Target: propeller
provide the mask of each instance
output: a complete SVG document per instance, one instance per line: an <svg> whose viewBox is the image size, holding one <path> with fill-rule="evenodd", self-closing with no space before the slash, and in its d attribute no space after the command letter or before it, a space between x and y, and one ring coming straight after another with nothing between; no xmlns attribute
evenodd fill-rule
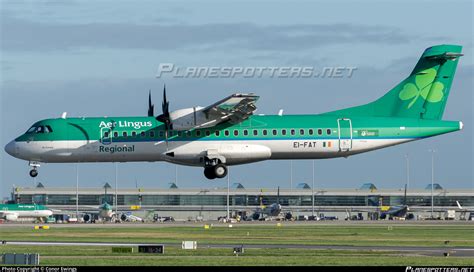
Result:
<svg viewBox="0 0 474 272"><path fill-rule="evenodd" d="M157 116L156 119L157 120L165 124L165 139L167 146L168 144L168 132L173 129L170 116L169 107L169 101L167 101L166 94L166 85L164 85L163 93L162 110L163 113L162 114Z"/></svg>
<svg viewBox="0 0 474 272"><path fill-rule="evenodd" d="M152 104L151 93L151 89L149 92L148 110L148 117L153 117L154 115L154 104Z"/></svg>

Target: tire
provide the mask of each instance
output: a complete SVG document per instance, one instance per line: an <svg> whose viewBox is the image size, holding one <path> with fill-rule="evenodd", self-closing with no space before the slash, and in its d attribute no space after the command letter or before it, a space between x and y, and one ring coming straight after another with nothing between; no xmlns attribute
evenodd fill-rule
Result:
<svg viewBox="0 0 474 272"><path fill-rule="evenodd" d="M216 178L224 178L227 174L227 167L223 164L218 164L213 168L213 172Z"/></svg>
<svg viewBox="0 0 474 272"><path fill-rule="evenodd" d="M204 176L209 179L211 180L216 178L215 174L214 176L214 171L212 170L215 170L211 167L208 167L204 168Z"/></svg>
<svg viewBox="0 0 474 272"><path fill-rule="evenodd" d="M38 175L38 171L36 169L32 169L31 171L30 169L29 175L34 178L35 177Z"/></svg>

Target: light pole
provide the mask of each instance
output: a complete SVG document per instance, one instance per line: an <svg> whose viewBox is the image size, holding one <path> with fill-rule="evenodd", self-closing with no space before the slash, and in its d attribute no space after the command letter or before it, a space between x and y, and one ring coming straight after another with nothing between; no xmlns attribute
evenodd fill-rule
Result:
<svg viewBox="0 0 474 272"><path fill-rule="evenodd" d="M434 149L430 149L427 151L431 152L432 156L431 157L431 218L433 218L434 208L434 196L433 192L434 188L434 153L437 151Z"/></svg>
<svg viewBox="0 0 474 272"><path fill-rule="evenodd" d="M115 214L117 214L117 206L118 202L117 197L117 193L118 177L118 167L117 162L113 163L115 164L115 195L114 200L115 210Z"/></svg>
<svg viewBox="0 0 474 272"><path fill-rule="evenodd" d="M313 159L312 162L312 187L311 185L312 193L312 215L314 219L314 209L315 199L314 194L315 178L315 164Z"/></svg>
<svg viewBox="0 0 474 272"><path fill-rule="evenodd" d="M227 217L227 222L229 222L230 218L230 206L229 208L230 202L230 171L230 167L228 167L227 180Z"/></svg>
<svg viewBox="0 0 474 272"><path fill-rule="evenodd" d="M409 188L410 177L409 174L409 158L408 154L405 154L406 164L406 181L407 191Z"/></svg>
<svg viewBox="0 0 474 272"><path fill-rule="evenodd" d="M178 186L178 165L175 165L175 185Z"/></svg>
<svg viewBox="0 0 474 272"><path fill-rule="evenodd" d="M78 209L79 203L78 199L79 195L78 191L79 187L79 165L80 164L76 163L76 219L79 219L79 214Z"/></svg>
<svg viewBox="0 0 474 272"><path fill-rule="evenodd" d="M292 190L293 186L293 160L290 160L290 190Z"/></svg>

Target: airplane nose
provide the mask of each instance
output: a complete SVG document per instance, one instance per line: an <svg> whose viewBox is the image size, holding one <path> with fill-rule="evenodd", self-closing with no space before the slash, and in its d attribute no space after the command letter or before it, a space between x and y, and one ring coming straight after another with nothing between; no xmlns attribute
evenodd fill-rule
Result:
<svg viewBox="0 0 474 272"><path fill-rule="evenodd" d="M15 156L15 141L12 141L8 143L5 147L5 149L6 153L7 153L12 156Z"/></svg>

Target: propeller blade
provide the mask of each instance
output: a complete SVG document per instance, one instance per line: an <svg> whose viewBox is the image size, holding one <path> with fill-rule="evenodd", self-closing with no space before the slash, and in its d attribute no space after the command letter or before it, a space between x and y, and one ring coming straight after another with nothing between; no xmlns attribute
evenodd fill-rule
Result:
<svg viewBox="0 0 474 272"><path fill-rule="evenodd" d="M148 110L148 117L150 117L154 116L154 104L152 104L151 93L151 89L149 92Z"/></svg>
<svg viewBox="0 0 474 272"><path fill-rule="evenodd" d="M167 101L166 94L166 85L164 85L163 94L162 111L164 116L169 118L169 102Z"/></svg>
<svg viewBox="0 0 474 272"><path fill-rule="evenodd" d="M157 120L163 123L165 123L166 129L172 129L171 124L169 109L169 102L167 101L166 94L166 85L164 85L163 93L162 110L162 114L156 117Z"/></svg>

